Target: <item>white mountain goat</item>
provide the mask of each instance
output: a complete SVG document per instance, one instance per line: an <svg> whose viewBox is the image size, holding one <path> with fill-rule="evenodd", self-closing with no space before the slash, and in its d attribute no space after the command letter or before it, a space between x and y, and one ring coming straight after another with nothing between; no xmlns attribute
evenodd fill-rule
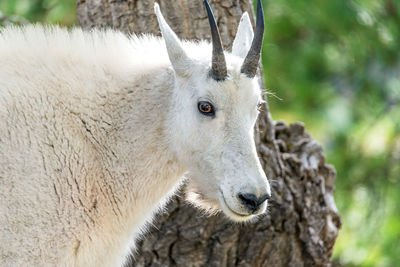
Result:
<svg viewBox="0 0 400 267"><path fill-rule="evenodd" d="M134 245L134 239L144 231L146 224L165 203L187 176L189 196L196 205L208 210L221 210L234 221L248 220L265 211L270 194L270 188L257 156L253 136L253 130L261 100L261 92L255 77L259 60L264 26L261 4L258 0L257 23L255 37L247 14L243 14L231 54L223 51L217 27L209 5L205 0L212 32L212 45L206 42L181 42L165 21L156 3L155 8L163 39L154 36L128 37L114 30L85 32L78 29L70 31L56 27L44 28L40 26L12 27L1 29L0 38L0 266L122 266Z"/></svg>

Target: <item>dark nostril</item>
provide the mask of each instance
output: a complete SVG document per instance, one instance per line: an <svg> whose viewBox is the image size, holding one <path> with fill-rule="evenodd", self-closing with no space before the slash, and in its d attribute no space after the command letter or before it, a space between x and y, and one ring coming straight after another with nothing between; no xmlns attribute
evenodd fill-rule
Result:
<svg viewBox="0 0 400 267"><path fill-rule="evenodd" d="M258 199L254 194L239 194L238 197L247 208L253 211L256 211L262 203L263 203L271 198L270 194L267 194Z"/></svg>
<svg viewBox="0 0 400 267"><path fill-rule="evenodd" d="M255 195L251 194L239 194L238 196L239 198L246 207L254 211L255 210L257 209L259 205L258 204L257 197Z"/></svg>
<svg viewBox="0 0 400 267"><path fill-rule="evenodd" d="M260 205L265 201L270 199L271 197L271 195L269 194L267 194L263 196L258 200L258 204Z"/></svg>

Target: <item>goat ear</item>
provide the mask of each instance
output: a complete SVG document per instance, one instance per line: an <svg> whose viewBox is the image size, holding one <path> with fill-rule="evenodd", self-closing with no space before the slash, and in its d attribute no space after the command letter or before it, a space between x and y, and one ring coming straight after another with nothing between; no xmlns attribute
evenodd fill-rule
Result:
<svg viewBox="0 0 400 267"><path fill-rule="evenodd" d="M160 10L159 5L155 2L154 8L162 35L164 39L170 61L176 73L180 76L188 76L190 68L192 64L192 60L188 57L185 51L182 46L181 42L177 36L170 27L165 20Z"/></svg>
<svg viewBox="0 0 400 267"><path fill-rule="evenodd" d="M247 12L245 12L242 16L239 24L235 39L234 40L232 48L232 54L241 58L245 58L251 46L252 41L254 36L253 30L249 16Z"/></svg>

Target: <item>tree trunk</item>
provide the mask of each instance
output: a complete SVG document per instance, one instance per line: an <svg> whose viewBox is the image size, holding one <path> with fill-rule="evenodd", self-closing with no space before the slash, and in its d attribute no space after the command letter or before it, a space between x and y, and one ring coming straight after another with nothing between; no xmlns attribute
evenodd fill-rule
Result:
<svg viewBox="0 0 400 267"><path fill-rule="evenodd" d="M266 104L266 111L261 114L257 125L256 142L262 164L272 186L272 199L268 213L256 222L243 225L232 223L222 215L207 217L187 204L181 197L176 197L168 206L167 211L158 216L150 230L139 243L135 259L131 264L137 266L318 266L328 266L334 243L340 227L340 219L335 206L333 195L335 176L334 168L326 164L321 146L310 137L300 122L288 126L283 122L276 122L272 120ZM153 10L154 0L77 0L78 16L81 26L87 29L94 27L113 27L127 33L148 33L159 34L159 29ZM210 30L202 0L181 0L175 1L159 0L161 10L174 31L183 39L210 39ZM223 42L227 48L232 44L241 15L245 11L249 12L252 22L254 17L251 0L213 0L211 4L219 26Z"/></svg>

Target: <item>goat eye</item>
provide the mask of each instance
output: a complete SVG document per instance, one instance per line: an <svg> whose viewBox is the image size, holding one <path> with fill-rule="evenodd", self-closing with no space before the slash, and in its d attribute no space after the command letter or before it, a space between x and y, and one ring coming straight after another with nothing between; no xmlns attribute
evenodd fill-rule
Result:
<svg viewBox="0 0 400 267"><path fill-rule="evenodd" d="M263 105L263 103L258 103L257 108L258 111L262 111Z"/></svg>
<svg viewBox="0 0 400 267"><path fill-rule="evenodd" d="M212 104L206 101L202 101L198 102L198 108L201 114L208 116L214 116L215 114L214 108Z"/></svg>

